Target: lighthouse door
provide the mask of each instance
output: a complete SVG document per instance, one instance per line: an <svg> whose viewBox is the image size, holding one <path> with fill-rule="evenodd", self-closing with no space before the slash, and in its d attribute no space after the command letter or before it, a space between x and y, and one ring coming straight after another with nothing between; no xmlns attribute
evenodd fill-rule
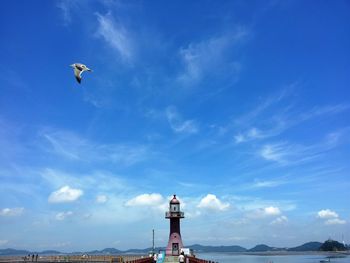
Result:
<svg viewBox="0 0 350 263"><path fill-rule="evenodd" d="M179 248L178 243L172 243L172 255L177 255L175 256L179 255Z"/></svg>

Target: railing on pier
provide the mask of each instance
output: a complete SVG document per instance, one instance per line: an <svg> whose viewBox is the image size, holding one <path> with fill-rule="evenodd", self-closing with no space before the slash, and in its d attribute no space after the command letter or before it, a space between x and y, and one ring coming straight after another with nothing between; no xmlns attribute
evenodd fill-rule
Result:
<svg viewBox="0 0 350 263"><path fill-rule="evenodd" d="M128 261L124 261L124 263L152 263L153 261L153 257L143 257L145 258L141 258L133 260Z"/></svg>
<svg viewBox="0 0 350 263"><path fill-rule="evenodd" d="M47 256L42 258L38 260L38 262L42 261L51 262L83 262L92 262L99 263L103 262L110 263L124 263L128 262L139 263L147 263L145 262L135 262L136 260L143 259L144 256L138 255L69 255L65 256Z"/></svg>
<svg viewBox="0 0 350 263"><path fill-rule="evenodd" d="M187 256L186 259L186 263L216 263L213 261L201 259L195 257L189 256Z"/></svg>
<svg viewBox="0 0 350 263"><path fill-rule="evenodd" d="M32 258L27 256L0 256L0 263L23 263L21 262L28 263L36 262L47 263L59 262L72 263L85 263L89 262L98 263L149 263L153 262L153 258L149 257L145 255L88 255L67 255L45 256L40 256L36 261L36 257L32 262Z"/></svg>

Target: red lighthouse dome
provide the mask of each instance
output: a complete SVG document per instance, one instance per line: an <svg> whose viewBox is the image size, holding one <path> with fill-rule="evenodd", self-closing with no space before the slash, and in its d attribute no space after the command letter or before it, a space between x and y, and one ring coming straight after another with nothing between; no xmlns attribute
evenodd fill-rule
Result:
<svg viewBox="0 0 350 263"><path fill-rule="evenodd" d="M174 193L172 200L171 199L170 204L180 204L179 200L177 199L175 194Z"/></svg>

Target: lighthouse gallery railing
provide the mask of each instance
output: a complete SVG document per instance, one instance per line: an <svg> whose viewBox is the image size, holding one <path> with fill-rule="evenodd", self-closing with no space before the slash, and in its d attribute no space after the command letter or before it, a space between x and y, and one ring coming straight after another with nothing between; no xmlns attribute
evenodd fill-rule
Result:
<svg viewBox="0 0 350 263"><path fill-rule="evenodd" d="M184 216L184 212L175 212L171 211L173 212L166 212L166 218L172 217L176 217L183 218Z"/></svg>

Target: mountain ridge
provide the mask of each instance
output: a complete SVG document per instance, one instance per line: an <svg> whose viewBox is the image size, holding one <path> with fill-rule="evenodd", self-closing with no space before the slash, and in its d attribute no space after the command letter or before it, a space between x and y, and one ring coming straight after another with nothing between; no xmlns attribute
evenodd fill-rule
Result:
<svg viewBox="0 0 350 263"><path fill-rule="evenodd" d="M196 252L222 252L245 253L250 253L273 252L280 252L284 251L291 252L319 251L323 243L314 241L303 244L299 246L288 248L271 247L265 244L259 244L249 249L243 247L238 245L219 246L215 246L195 244L186 247L192 249ZM45 255L52 254L50 255L67 254L88 254L92 255L101 254L146 254L153 250L152 248L138 249L133 249L121 250L114 248L106 248L101 250L97 250L78 252L71 252L67 253L54 250L47 250L40 252L35 252L28 250L24 250L9 248L4 249L0 249L0 256L9 255L19 255L38 254ZM154 251L164 250L166 247L156 247Z"/></svg>

